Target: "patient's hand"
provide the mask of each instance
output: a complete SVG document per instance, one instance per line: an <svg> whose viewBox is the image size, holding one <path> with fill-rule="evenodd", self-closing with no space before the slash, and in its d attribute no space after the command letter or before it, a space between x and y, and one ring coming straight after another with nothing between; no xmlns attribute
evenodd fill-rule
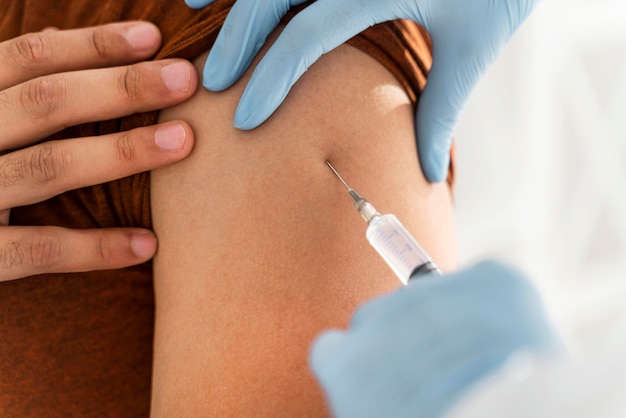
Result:
<svg viewBox="0 0 626 418"><path fill-rule="evenodd" d="M146 59L155 53L160 43L160 33L154 25L134 22L79 30L33 33L0 43L0 194L0 226L0 256L0 282L42 273L84 271L88 270L118 268L140 263L152 257L156 248L156 240L151 232L139 229L71 230L55 227L7 227L10 208L40 202L66 191L113 180L175 162L187 156L192 149L193 133L187 124L179 121L96 138L79 138L35 144L48 136L69 126L92 121L111 119L134 113L171 106L187 99L195 92L197 85L196 71L190 63L179 60L142 63L128 66L120 66Z"/></svg>

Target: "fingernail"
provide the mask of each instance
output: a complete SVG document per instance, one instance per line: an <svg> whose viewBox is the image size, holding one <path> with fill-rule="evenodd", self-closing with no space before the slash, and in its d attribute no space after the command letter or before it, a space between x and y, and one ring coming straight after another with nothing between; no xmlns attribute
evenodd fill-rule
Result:
<svg viewBox="0 0 626 418"><path fill-rule="evenodd" d="M146 232L144 233L137 233L132 235L131 240L131 248L134 253L138 257L142 259L149 259L155 255L157 244L156 239L153 234Z"/></svg>
<svg viewBox="0 0 626 418"><path fill-rule="evenodd" d="M189 87L191 76L191 70L188 64L184 62L178 62L166 66L161 69L161 76L167 88L172 91L186 91Z"/></svg>
<svg viewBox="0 0 626 418"><path fill-rule="evenodd" d="M154 138L156 144L162 151L180 151L183 147L185 140L186 132L180 124L172 124L164 126L158 128L155 133Z"/></svg>
<svg viewBox="0 0 626 418"><path fill-rule="evenodd" d="M125 36L130 46L137 52L142 52L153 49L158 40L160 35L158 29L153 25L146 23L140 23L133 26L126 32Z"/></svg>

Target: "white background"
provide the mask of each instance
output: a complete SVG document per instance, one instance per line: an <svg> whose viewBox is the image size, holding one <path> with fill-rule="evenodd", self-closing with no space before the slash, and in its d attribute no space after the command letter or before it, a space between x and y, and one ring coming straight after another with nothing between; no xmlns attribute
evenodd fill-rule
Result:
<svg viewBox="0 0 626 418"><path fill-rule="evenodd" d="M551 313L574 352L626 346L626 0L544 0L516 35L474 91L457 131L458 154L457 219L461 267L483 258L496 258L514 263L528 273L542 290Z"/></svg>

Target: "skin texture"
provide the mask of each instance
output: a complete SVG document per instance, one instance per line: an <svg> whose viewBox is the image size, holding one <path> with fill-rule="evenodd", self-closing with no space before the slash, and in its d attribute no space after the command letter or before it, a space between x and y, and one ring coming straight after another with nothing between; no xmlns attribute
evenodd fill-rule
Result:
<svg viewBox="0 0 626 418"><path fill-rule="evenodd" d="M231 127L236 105L250 74L246 74L234 87L220 94L201 90L190 101L161 113L162 122L184 116L196 133L195 153L179 164L152 172L152 203L154 226L160 245L155 261L156 322L152 416L327 416L327 408L321 392L307 365L308 350L316 335L327 328L345 327L354 309L364 301L398 287L400 282L370 247L365 236L366 225L353 208L345 190L324 163L329 159L351 185L362 193L382 212L394 212L444 270L454 269L456 262L451 191L446 184L428 184L421 172L416 154L413 109L405 92L391 74L370 57L348 46L343 46L326 55L307 72L272 118L255 131L243 132ZM202 55L194 64L200 69L206 57Z"/></svg>

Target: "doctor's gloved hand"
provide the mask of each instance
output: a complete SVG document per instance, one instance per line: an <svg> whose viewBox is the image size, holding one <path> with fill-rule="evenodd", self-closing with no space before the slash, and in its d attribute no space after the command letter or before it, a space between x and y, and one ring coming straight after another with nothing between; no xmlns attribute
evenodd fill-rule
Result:
<svg viewBox="0 0 626 418"><path fill-rule="evenodd" d="M311 365L326 394L335 417L393 417L440 418L475 383L497 370L516 352L527 351L542 357L564 353L562 343L547 319L538 294L528 280L517 271L494 262L484 262L468 270L442 277L426 276L391 294L367 303L357 310L347 331L328 331L316 340L311 353Z"/></svg>
<svg viewBox="0 0 626 418"><path fill-rule="evenodd" d="M422 169L428 180L438 182L445 180L449 163L449 152L453 133L462 110L473 87L516 30L529 15L539 0L317 0L302 11L291 21L256 69L242 97L235 115L235 127L242 129L252 129L264 122L282 102L295 82L318 58L374 24L395 19L411 19L426 28L432 38L434 50L433 63L426 88L421 97L416 117L418 146ZM204 86L213 92L226 89L239 79L248 67L268 36L291 7L305 3L305 0L238 0L232 9L207 60L204 70ZM214 0L185 0L188 6L198 8L211 4Z"/></svg>

